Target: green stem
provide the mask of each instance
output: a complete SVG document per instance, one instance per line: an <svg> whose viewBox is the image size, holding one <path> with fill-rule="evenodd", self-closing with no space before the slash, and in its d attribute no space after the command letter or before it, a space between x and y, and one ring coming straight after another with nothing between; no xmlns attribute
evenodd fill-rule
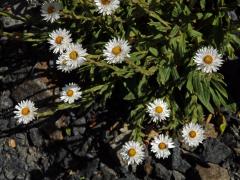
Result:
<svg viewBox="0 0 240 180"><path fill-rule="evenodd" d="M33 33L27 33L13 32L9 33L11 32L3 32L0 34L4 37L7 37L11 39L17 39L22 40L28 42L43 42L44 40L37 38L33 38L37 35Z"/></svg>
<svg viewBox="0 0 240 180"><path fill-rule="evenodd" d="M157 67L152 67L147 70L148 69L142 68L142 67L135 64L130 60L132 59L127 59L126 62L128 64L134 68L136 72L139 72L147 76L150 76L154 74L157 69Z"/></svg>
<svg viewBox="0 0 240 180"><path fill-rule="evenodd" d="M55 109L53 108L43 112L38 113L38 118L41 118L48 117L54 114L59 111L69 109L76 108L81 106L81 104L73 104L61 103L60 105L59 103Z"/></svg>
<svg viewBox="0 0 240 180"><path fill-rule="evenodd" d="M0 11L0 15L7 17L11 17L11 18L25 22L28 20L27 18L18 16L5 11Z"/></svg>

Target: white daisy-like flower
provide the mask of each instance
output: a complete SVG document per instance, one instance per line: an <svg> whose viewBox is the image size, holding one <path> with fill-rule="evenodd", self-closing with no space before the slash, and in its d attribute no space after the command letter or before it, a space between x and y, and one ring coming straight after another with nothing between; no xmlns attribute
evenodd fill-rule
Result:
<svg viewBox="0 0 240 180"><path fill-rule="evenodd" d="M87 55L86 49L83 49L82 45L80 44L70 44L67 49L65 53L63 54L64 58L68 61L66 61L68 65L72 67L72 69L75 69L81 66L86 60L85 56Z"/></svg>
<svg viewBox="0 0 240 180"><path fill-rule="evenodd" d="M118 38L115 38L111 40L105 45L105 49L103 51L105 58L105 60L109 63L122 63L125 59L126 57L130 57L129 53L130 53L131 48L128 43L128 42L122 39Z"/></svg>
<svg viewBox="0 0 240 180"><path fill-rule="evenodd" d="M169 149L175 147L173 142L171 138L167 135L160 134L159 136L155 137L153 141L151 143L151 150L154 154L155 152L155 156L160 159L161 158L166 158L171 154Z"/></svg>
<svg viewBox="0 0 240 180"><path fill-rule="evenodd" d="M52 23L58 19L60 18L60 16L59 11L62 10L62 5L58 2L54 0L49 0L51 1L46 1L42 4L41 11L41 16L43 16L43 19L48 22L50 21Z"/></svg>
<svg viewBox="0 0 240 180"><path fill-rule="evenodd" d="M161 99L157 99L147 105L147 111L152 119L153 121L154 122L163 121L170 116L170 111L166 102L165 102Z"/></svg>
<svg viewBox="0 0 240 180"><path fill-rule="evenodd" d="M103 14L104 15L111 15L120 5L120 1L118 0L94 0L96 5L98 8L99 13Z"/></svg>
<svg viewBox="0 0 240 180"><path fill-rule="evenodd" d="M204 131L202 127L198 124L195 124L191 122L191 123L188 124L183 127L182 134L183 138L185 143L192 147L195 147L199 145L200 142L201 144L204 139Z"/></svg>
<svg viewBox="0 0 240 180"><path fill-rule="evenodd" d="M70 83L64 87L61 92L61 96L60 99L65 102L70 104L77 100L81 98L82 92L81 93L80 88L77 84L73 83Z"/></svg>
<svg viewBox="0 0 240 180"><path fill-rule="evenodd" d="M72 71L73 70L72 66L71 66L68 64L66 58L65 60L65 56L61 55L57 58L59 59L56 61L58 71L59 70L60 70L65 73L66 71L68 73Z"/></svg>
<svg viewBox="0 0 240 180"><path fill-rule="evenodd" d="M62 54L67 48L72 41L70 32L65 29L58 28L60 29L56 30L54 30L51 34L50 32L49 38L50 36L49 40L48 40L51 45L50 48L51 51L52 49L55 54L60 53Z"/></svg>
<svg viewBox="0 0 240 180"><path fill-rule="evenodd" d="M222 55L218 53L217 49L215 49L212 47L204 47L198 50L193 58L193 59L197 65L197 69L200 70L204 71L202 72L208 73L217 72L223 63Z"/></svg>
<svg viewBox="0 0 240 180"><path fill-rule="evenodd" d="M144 154L144 149L143 145L142 145L138 142L132 141L128 141L130 142L126 142L123 146L121 150L121 153L120 153L124 161L126 161L128 165L136 164L138 165L142 163L145 155Z"/></svg>
<svg viewBox="0 0 240 180"><path fill-rule="evenodd" d="M22 101L15 106L15 109L17 109L13 112L15 113L15 118L16 118L18 123L28 124L30 122L35 119L35 118L37 114L37 109L32 101L28 100L24 101Z"/></svg>

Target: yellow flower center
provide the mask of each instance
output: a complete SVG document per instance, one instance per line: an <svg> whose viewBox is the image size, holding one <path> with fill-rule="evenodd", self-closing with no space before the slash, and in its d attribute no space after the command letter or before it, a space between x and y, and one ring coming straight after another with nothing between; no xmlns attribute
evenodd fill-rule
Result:
<svg viewBox="0 0 240 180"><path fill-rule="evenodd" d="M158 148L162 150L167 148L167 145L165 143L161 142L162 143L159 143L158 147L160 147Z"/></svg>
<svg viewBox="0 0 240 180"><path fill-rule="evenodd" d="M70 59L75 60L78 58L78 53L76 51L72 51L69 55Z"/></svg>
<svg viewBox="0 0 240 180"><path fill-rule="evenodd" d="M47 10L48 13L51 14L55 11L55 8L53 6L49 6Z"/></svg>
<svg viewBox="0 0 240 180"><path fill-rule="evenodd" d="M132 157L136 155L136 150L134 148L130 148L128 151L128 156Z"/></svg>
<svg viewBox="0 0 240 180"><path fill-rule="evenodd" d="M203 61L207 64L211 64L213 61L213 57L209 55L206 55L203 59Z"/></svg>
<svg viewBox="0 0 240 180"><path fill-rule="evenodd" d="M162 113L163 112L163 108L161 106L157 106L155 109L155 112L158 113Z"/></svg>
<svg viewBox="0 0 240 180"><path fill-rule="evenodd" d="M24 107L21 111L22 115L26 116L27 115L30 113L30 109L28 107Z"/></svg>
<svg viewBox="0 0 240 180"><path fill-rule="evenodd" d="M68 90L67 90L66 94L68 95L66 96L72 97L74 93L74 91L70 89Z"/></svg>
<svg viewBox="0 0 240 180"><path fill-rule="evenodd" d="M63 39L63 37L61 36L57 36L55 40L56 45L57 44L61 44Z"/></svg>
<svg viewBox="0 0 240 180"><path fill-rule="evenodd" d="M103 5L107 5L112 1L110 0L101 0L101 2Z"/></svg>
<svg viewBox="0 0 240 180"><path fill-rule="evenodd" d="M196 133L195 131L191 131L190 130L189 135L191 138L195 138L197 134Z"/></svg>
<svg viewBox="0 0 240 180"><path fill-rule="evenodd" d="M117 46L112 49L112 53L117 56L118 55L120 54L122 50L120 46Z"/></svg>

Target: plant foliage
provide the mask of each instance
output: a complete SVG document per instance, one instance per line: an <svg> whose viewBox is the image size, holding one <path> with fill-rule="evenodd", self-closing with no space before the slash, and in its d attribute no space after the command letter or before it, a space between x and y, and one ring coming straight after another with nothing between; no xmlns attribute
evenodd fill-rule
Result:
<svg viewBox="0 0 240 180"><path fill-rule="evenodd" d="M84 112L96 102L104 107L114 104L114 108L122 112L122 117L116 117L116 120L122 120L132 125L134 139L138 139L144 136L143 131L146 125L151 123L150 118L146 113L146 105L157 98L164 98L171 110L171 115L167 122L157 127L167 130L173 130L188 121L201 122L206 114L218 112L221 106L233 111L235 106L229 99L223 75L219 73L204 73L196 69L196 65L193 61L193 56L198 49L204 46L212 46L219 50L226 59L234 59L240 44L238 33L239 22L233 21L229 13L237 7L238 1L216 0L127 0L121 1L121 5L113 15L103 16L96 11L96 6L92 0L62 0L63 8L61 19L54 24L48 26L47 31L42 31L42 23L33 22L35 27L39 27L39 32L33 32L34 28L23 34L23 40L30 41L35 45L47 44L47 35L57 27L67 28L73 35L74 42L81 42L88 52L87 61L77 71L73 72L78 74L80 84L83 88L83 98L78 104ZM102 52L105 44L113 37L121 37L127 39L132 48L130 56L121 64L108 64L104 59ZM21 17L26 21L33 21L33 17ZM65 108L73 107L69 105Z"/></svg>

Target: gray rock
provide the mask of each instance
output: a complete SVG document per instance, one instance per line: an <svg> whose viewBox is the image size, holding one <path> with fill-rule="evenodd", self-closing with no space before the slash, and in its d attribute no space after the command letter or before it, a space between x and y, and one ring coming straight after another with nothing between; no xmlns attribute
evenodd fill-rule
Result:
<svg viewBox="0 0 240 180"><path fill-rule="evenodd" d="M26 176L28 175L25 174L18 174L15 178L15 180L26 180Z"/></svg>
<svg viewBox="0 0 240 180"><path fill-rule="evenodd" d="M80 134L84 134L86 130L86 127L80 127L79 130Z"/></svg>
<svg viewBox="0 0 240 180"><path fill-rule="evenodd" d="M0 73L5 73L8 69L8 67L7 66L3 66L1 67L0 68ZM0 50L0 52L1 52L1 51ZM0 57L1 57L1 56L0 55Z"/></svg>
<svg viewBox="0 0 240 180"><path fill-rule="evenodd" d="M34 146L38 147L42 147L41 146L43 142L42 135L40 133L38 128L32 128L31 130L30 128L30 131L29 135L30 139Z"/></svg>
<svg viewBox="0 0 240 180"><path fill-rule="evenodd" d="M53 91L47 87L47 86L44 81L44 77L32 80L27 80L15 88L13 89L12 94L13 98L18 102L31 96L31 100L36 101L40 101L49 98L53 96Z"/></svg>
<svg viewBox="0 0 240 180"><path fill-rule="evenodd" d="M21 161L21 160L14 158L16 157L12 157L8 159L9 160L5 162L5 167L4 165L3 172L4 174L7 179L11 179L11 180L15 178L16 176L21 174L21 175L25 174L24 166L24 162Z"/></svg>
<svg viewBox="0 0 240 180"><path fill-rule="evenodd" d="M85 125L86 123L86 118L84 117L80 117L82 118L79 118L73 121L73 125Z"/></svg>
<svg viewBox="0 0 240 180"><path fill-rule="evenodd" d="M23 133L18 133L17 135L16 133L16 138L17 144L21 145L19 146L26 145L27 145L27 139L25 134Z"/></svg>
<svg viewBox="0 0 240 180"><path fill-rule="evenodd" d="M2 173L0 173L0 179L2 180L6 179L4 174Z"/></svg>
<svg viewBox="0 0 240 180"><path fill-rule="evenodd" d="M81 171L81 173L86 179L90 179L94 174L96 174L98 166L99 166L100 159L98 158L96 159L88 160L88 162L86 168Z"/></svg>
<svg viewBox="0 0 240 180"><path fill-rule="evenodd" d="M230 177L228 173L227 169L225 169L216 164L214 164L208 163L209 167L203 167L199 165L196 166L196 169L201 179L202 180L230 180Z"/></svg>
<svg viewBox="0 0 240 180"><path fill-rule="evenodd" d="M15 128L17 126L17 122L15 118L13 117L8 117L10 118L6 120L8 120L8 124L7 127L10 128Z"/></svg>
<svg viewBox="0 0 240 180"><path fill-rule="evenodd" d="M130 174L125 174L125 177L123 178L119 178L119 180L139 180L137 177L132 174L128 173Z"/></svg>
<svg viewBox="0 0 240 180"><path fill-rule="evenodd" d="M2 169L4 164L4 160L2 156L0 156L0 175L2 173Z"/></svg>
<svg viewBox="0 0 240 180"><path fill-rule="evenodd" d="M184 175L181 173L175 170L172 171L172 176L174 180L185 180L186 179Z"/></svg>
<svg viewBox="0 0 240 180"><path fill-rule="evenodd" d="M4 118L3 120L3 116L2 118L0 113L0 129L3 130L7 129L9 122L9 120Z"/></svg>
<svg viewBox="0 0 240 180"><path fill-rule="evenodd" d="M225 144L228 146L232 147L236 147L237 143L237 142L233 135L229 133L224 133L223 138L222 136L222 140L224 143Z"/></svg>
<svg viewBox="0 0 240 180"><path fill-rule="evenodd" d="M232 154L232 152L230 148L223 143L219 142L217 139L208 138L210 139L205 140L204 144L203 142L204 149L202 153L202 159L207 162L211 162L217 164L221 163L223 161Z"/></svg>
<svg viewBox="0 0 240 180"><path fill-rule="evenodd" d="M239 20L237 15L236 10L231 10L233 11L229 11L227 12L229 17L234 21L238 21Z"/></svg>
<svg viewBox="0 0 240 180"><path fill-rule="evenodd" d="M14 72L11 72L11 74L9 73L2 77L0 77L1 81L6 84L9 83L14 83L20 80L22 80L27 77L27 76L29 72L32 68L33 67L30 66L22 68L12 71ZM13 97L15 94L14 90L12 93ZM26 93L31 89L27 89L27 92L24 93Z"/></svg>
<svg viewBox="0 0 240 180"><path fill-rule="evenodd" d="M109 168L109 167L102 163L100 163L100 169L103 175L103 179L106 180L119 179L117 177L117 173L113 170Z"/></svg>
<svg viewBox="0 0 240 180"><path fill-rule="evenodd" d="M174 149L173 147L172 153L173 151L172 156L172 169L176 170L182 173L185 173L190 167L191 169L191 165L181 157L181 150L179 146L179 143L176 139L174 142L176 147Z"/></svg>
<svg viewBox="0 0 240 180"><path fill-rule="evenodd" d="M156 163L153 172L156 176L157 177L161 179L168 180L172 179L171 178L171 172L161 164L160 163Z"/></svg>
<svg viewBox="0 0 240 180"><path fill-rule="evenodd" d="M10 91L8 90L9 91L4 91L1 93L0 94L0 110L3 110L13 107L13 102L10 97Z"/></svg>
<svg viewBox="0 0 240 180"><path fill-rule="evenodd" d="M84 134L86 130L86 127L73 127L73 134L76 135Z"/></svg>

